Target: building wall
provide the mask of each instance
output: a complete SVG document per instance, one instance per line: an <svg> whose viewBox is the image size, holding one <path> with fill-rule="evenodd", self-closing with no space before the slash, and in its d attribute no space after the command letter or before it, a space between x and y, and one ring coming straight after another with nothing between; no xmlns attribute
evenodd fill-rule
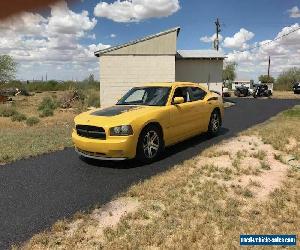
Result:
<svg viewBox="0 0 300 250"><path fill-rule="evenodd" d="M168 33L161 36L154 37L154 38L136 43L116 50L111 51L106 53L106 55L175 55L176 53L177 31L173 31L175 32Z"/></svg>
<svg viewBox="0 0 300 250"><path fill-rule="evenodd" d="M100 97L101 107L106 107L112 105L132 87L142 85L146 83L157 82L175 82L175 55L152 55L154 56L146 55L121 55L117 56L113 55L104 55L100 57Z"/></svg>
<svg viewBox="0 0 300 250"><path fill-rule="evenodd" d="M205 83L209 85L209 89L217 91L221 93L222 91L222 80L223 60L219 60L197 59L181 59L176 61L176 78L175 76L176 81L185 81L197 83Z"/></svg>

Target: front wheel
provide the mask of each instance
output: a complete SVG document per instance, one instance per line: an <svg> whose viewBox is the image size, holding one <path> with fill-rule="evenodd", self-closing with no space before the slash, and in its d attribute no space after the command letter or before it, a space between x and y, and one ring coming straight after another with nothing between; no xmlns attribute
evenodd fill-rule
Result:
<svg viewBox="0 0 300 250"><path fill-rule="evenodd" d="M215 136L219 133L221 126L221 118L220 113L216 110L214 110L211 115L210 121L209 124L208 131L209 135L214 136Z"/></svg>
<svg viewBox="0 0 300 250"><path fill-rule="evenodd" d="M162 133L158 127L150 125L144 129L143 130L140 135L137 146L137 159L141 162L145 163L149 163L155 161L163 150L164 146Z"/></svg>

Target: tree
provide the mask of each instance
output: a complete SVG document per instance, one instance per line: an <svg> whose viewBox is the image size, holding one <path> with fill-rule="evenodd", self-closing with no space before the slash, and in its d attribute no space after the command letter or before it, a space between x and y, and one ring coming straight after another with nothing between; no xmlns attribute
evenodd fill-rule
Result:
<svg viewBox="0 0 300 250"><path fill-rule="evenodd" d="M90 74L88 78L88 83L94 83L95 81L94 74Z"/></svg>
<svg viewBox="0 0 300 250"><path fill-rule="evenodd" d="M268 78L268 75L260 75L259 77L259 81L262 83L274 83L275 81L274 77L270 76Z"/></svg>
<svg viewBox="0 0 300 250"><path fill-rule="evenodd" d="M88 84L94 84L95 83L95 79L94 74L89 74L89 76L83 80L83 83Z"/></svg>
<svg viewBox="0 0 300 250"><path fill-rule="evenodd" d="M11 56L7 55L0 55L0 83L3 82L9 81L14 79L15 77L17 64Z"/></svg>
<svg viewBox="0 0 300 250"><path fill-rule="evenodd" d="M294 67L280 73L278 77L274 86L274 89L279 90L291 90L293 84L297 82L300 82L300 68Z"/></svg>
<svg viewBox="0 0 300 250"><path fill-rule="evenodd" d="M230 62L226 64L223 70L222 77L224 82L226 80L233 81L235 79L236 75L236 68L237 64L234 62Z"/></svg>

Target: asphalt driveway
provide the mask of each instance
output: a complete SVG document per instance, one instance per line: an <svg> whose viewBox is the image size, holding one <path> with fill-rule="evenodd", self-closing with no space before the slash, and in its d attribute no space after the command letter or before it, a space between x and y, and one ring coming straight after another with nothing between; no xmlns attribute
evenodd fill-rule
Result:
<svg viewBox="0 0 300 250"><path fill-rule="evenodd" d="M222 140L233 136L239 132L258 123L262 122L281 111L291 107L296 104L300 104L299 100L251 99L234 99L237 105L226 109L223 129L218 137L209 140L205 135L197 137L167 149L161 161L152 164L141 166L132 161L126 161L117 163L92 161L85 162L79 159L73 149L69 149L20 161L0 167L0 249L6 249L13 243L23 241L39 231L46 229L57 220L71 215L80 210L84 210L96 204L102 204L109 201L120 192L126 190L130 185L167 170L176 164L197 154L205 148Z"/></svg>

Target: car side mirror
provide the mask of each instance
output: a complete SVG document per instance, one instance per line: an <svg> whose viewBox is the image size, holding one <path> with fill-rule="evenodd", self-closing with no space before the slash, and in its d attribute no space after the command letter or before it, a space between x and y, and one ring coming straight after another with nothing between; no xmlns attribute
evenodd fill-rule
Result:
<svg viewBox="0 0 300 250"><path fill-rule="evenodd" d="M173 101L173 104L177 105L183 103L184 103L184 98L182 97L175 97Z"/></svg>

